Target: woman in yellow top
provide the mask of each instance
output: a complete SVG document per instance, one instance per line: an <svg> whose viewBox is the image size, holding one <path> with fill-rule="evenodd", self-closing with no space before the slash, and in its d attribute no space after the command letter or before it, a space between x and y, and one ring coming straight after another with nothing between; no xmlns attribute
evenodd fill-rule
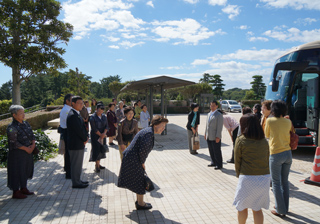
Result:
<svg viewBox="0 0 320 224"><path fill-rule="evenodd" d="M287 107L284 101L274 101L271 105L271 114L275 116L270 118L266 119L265 134L266 138L269 138L269 144L270 154L269 163L272 182L273 193L275 198L275 209L277 210L272 210L271 213L277 216L284 216L288 213L289 205L289 183L288 178L290 169L292 162L292 154L290 146L290 131L292 127L292 122L288 119L284 118L287 112Z"/></svg>

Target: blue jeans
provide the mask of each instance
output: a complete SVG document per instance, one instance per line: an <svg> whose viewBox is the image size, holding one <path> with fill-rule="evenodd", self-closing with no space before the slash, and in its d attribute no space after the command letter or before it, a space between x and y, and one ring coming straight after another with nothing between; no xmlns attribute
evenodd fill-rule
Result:
<svg viewBox="0 0 320 224"><path fill-rule="evenodd" d="M292 161L292 154L291 150L288 150L283 152L271 155L270 156L269 161L270 171L272 182L272 186L273 192L275 199L275 205L277 213L281 214L285 214L288 212L289 208L289 183L288 178Z"/></svg>

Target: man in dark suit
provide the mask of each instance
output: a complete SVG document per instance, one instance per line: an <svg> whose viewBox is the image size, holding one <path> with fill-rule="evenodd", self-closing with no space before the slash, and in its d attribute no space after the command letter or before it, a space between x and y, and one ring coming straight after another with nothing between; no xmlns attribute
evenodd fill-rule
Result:
<svg viewBox="0 0 320 224"><path fill-rule="evenodd" d="M216 171L218 169L222 169L223 166L222 163L221 140L223 124L223 116L218 110L217 112L218 106L218 105L217 101L212 101L210 105L211 112L209 112L207 117L205 135L204 137L207 142L211 159L212 160L211 164L207 165L210 167L215 167Z"/></svg>
<svg viewBox="0 0 320 224"><path fill-rule="evenodd" d="M86 188L90 184L86 181L81 181L80 176L81 176L83 161L85 144L88 142L88 137L85 125L83 120L80 114L80 110L82 109L83 105L83 101L81 97L77 96L72 96L72 108L69 113L67 119L67 123L68 141L67 141L70 158L71 166L71 170L72 188Z"/></svg>

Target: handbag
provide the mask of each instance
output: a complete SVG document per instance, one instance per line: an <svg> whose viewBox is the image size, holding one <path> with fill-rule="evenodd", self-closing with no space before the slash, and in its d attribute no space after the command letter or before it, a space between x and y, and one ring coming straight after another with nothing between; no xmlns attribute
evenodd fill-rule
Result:
<svg viewBox="0 0 320 224"><path fill-rule="evenodd" d="M145 187L146 191L150 192L151 191L155 189L154 185L150 178L148 177L146 171L144 175L145 179Z"/></svg>
<svg viewBox="0 0 320 224"><path fill-rule="evenodd" d="M293 131L294 129L293 125L292 124L292 129L290 131L290 147L292 150L296 150L298 145L299 140L299 136Z"/></svg>
<svg viewBox="0 0 320 224"><path fill-rule="evenodd" d="M200 148L200 139L197 131L196 133L192 135L192 150L199 150Z"/></svg>

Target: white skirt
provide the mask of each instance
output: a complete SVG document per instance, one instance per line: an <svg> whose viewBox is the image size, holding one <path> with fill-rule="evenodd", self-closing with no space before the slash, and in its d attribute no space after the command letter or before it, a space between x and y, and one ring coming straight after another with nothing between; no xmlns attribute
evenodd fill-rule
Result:
<svg viewBox="0 0 320 224"><path fill-rule="evenodd" d="M249 208L255 211L259 211L263 208L265 209L269 209L270 197L269 199L270 181L270 174L265 175L240 175L238 185L236 191L235 198L233 204L239 212L247 208Z"/></svg>

